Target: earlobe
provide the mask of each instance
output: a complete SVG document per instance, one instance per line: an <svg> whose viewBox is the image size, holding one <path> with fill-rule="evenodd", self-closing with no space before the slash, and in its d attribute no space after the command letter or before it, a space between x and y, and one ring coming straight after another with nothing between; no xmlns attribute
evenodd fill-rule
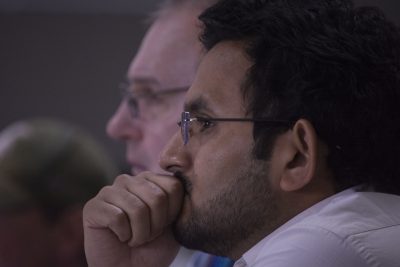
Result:
<svg viewBox="0 0 400 267"><path fill-rule="evenodd" d="M310 122L304 119L300 119L295 124L287 137L287 143L286 152L290 155L283 166L282 175L280 181L280 186L282 190L287 192L300 190L310 183L315 176L318 153L318 139L314 128Z"/></svg>

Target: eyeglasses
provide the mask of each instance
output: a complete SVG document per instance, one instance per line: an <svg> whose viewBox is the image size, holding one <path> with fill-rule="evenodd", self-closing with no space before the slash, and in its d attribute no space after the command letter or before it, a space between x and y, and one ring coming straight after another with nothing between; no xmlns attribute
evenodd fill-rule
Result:
<svg viewBox="0 0 400 267"><path fill-rule="evenodd" d="M292 123L290 121L278 120L274 120L263 118L223 118L195 117L191 117L190 112L183 111L181 115L181 119L178 123L178 125L181 129L181 135L185 146L189 142L189 138L193 135L199 133L207 128L211 127L212 122L224 121L239 122L260 122L269 124L272 126L288 126Z"/></svg>
<svg viewBox="0 0 400 267"><path fill-rule="evenodd" d="M120 88L122 91L123 98L126 102L128 106L130 114L132 118L138 118L142 115L144 115L150 111L146 110L143 110L143 108L140 108L139 101L142 100L144 101L146 108L151 109L156 107L160 101L156 101L167 96L171 96L176 94L185 92L188 90L189 86L173 88L162 89L156 90L143 90L142 92L136 93L129 89L130 85L125 83L120 85Z"/></svg>

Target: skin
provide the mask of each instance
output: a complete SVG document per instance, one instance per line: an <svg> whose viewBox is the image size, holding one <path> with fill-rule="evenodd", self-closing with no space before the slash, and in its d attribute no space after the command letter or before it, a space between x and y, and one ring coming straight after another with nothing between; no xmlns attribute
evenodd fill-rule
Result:
<svg viewBox="0 0 400 267"><path fill-rule="evenodd" d="M202 52L201 44L198 39L199 30L197 17L201 10L191 6L181 6L172 8L163 12L153 24L147 33L136 56L133 60L128 70L127 77L132 92L137 93L149 91L156 92L164 91L169 88L190 87L195 75ZM177 123L183 104L184 92L163 97L151 102L141 101L139 106L143 112L140 118L132 119L125 101L122 101L115 113L108 122L107 129L108 135L115 139L124 141L126 145L126 159L132 169L132 174L136 174L146 170L160 172L159 161L159 154L165 144L177 129Z"/></svg>
<svg viewBox="0 0 400 267"><path fill-rule="evenodd" d="M126 175L120 176L113 185L102 190L84 209L85 245L90 266L168 266L176 253L173 248L172 226L179 241L184 245L237 259L246 251L285 222L305 209L334 193L329 170L326 166L325 160L328 150L318 139L314 129L308 121L301 119L289 130L276 138L270 158L266 160L255 160L251 153L254 142L252 134L252 123L225 122L215 123L192 135L188 144L184 145L179 130L171 139L162 152L160 166L176 176L162 175L146 172L133 177ZM201 63L196 78L185 99L185 109L199 116L222 117L245 117L246 113L240 87L251 64L243 52L243 45L238 42L221 42L208 52ZM217 213L222 220L212 220Z"/></svg>
<svg viewBox="0 0 400 267"><path fill-rule="evenodd" d="M255 160L251 153L254 142L252 137L253 123L221 122L212 125L203 131L192 137L187 145L183 146L180 134L175 135L163 152L161 164L163 168L172 172L181 171L191 185L191 190L185 196L183 207L174 229L179 242L186 246L220 255L227 255L235 259L242 253L236 251L238 246L244 240L256 238L256 232L272 231L280 221L280 215L278 204L280 195L277 189L273 187L269 175L270 170L268 161ZM215 46L205 57L200 66L194 83L186 97L185 110L192 112L194 116L213 117L225 117L242 118L247 116L240 90L240 86L244 80L246 71L252 65L246 58L239 43L228 43ZM256 211L258 220L253 218Z"/></svg>
<svg viewBox="0 0 400 267"><path fill-rule="evenodd" d="M182 146L182 139L180 134L176 134L164 151L161 163L162 167L172 172L178 171L182 173L191 186L186 195L182 210L175 226L175 235L180 243L195 249L201 250L220 255L227 255L236 245L242 239L253 235L252 230L263 227L263 217L270 218L278 217L275 202L275 195L266 176L268 172L268 163L264 161L258 161L252 158L251 151L254 144L252 137L252 123L220 122L211 125L200 132L193 135L186 146ZM193 116L212 117L224 117L241 118L245 117L245 110L240 91L240 85L250 64L235 43L234 49L218 46L207 54L201 64L194 83L186 97L185 110L192 112ZM267 202L271 204L266 207L254 202L254 198L259 198L261 202ZM260 220L251 220L254 210L258 211ZM240 233L235 236L231 233Z"/></svg>

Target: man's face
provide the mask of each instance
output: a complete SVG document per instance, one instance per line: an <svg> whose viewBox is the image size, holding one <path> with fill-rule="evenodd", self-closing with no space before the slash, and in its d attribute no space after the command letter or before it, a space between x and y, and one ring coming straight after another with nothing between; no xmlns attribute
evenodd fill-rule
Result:
<svg viewBox="0 0 400 267"><path fill-rule="evenodd" d="M146 170L159 171L159 153L162 148L177 129L177 121L183 105L184 94L193 81L200 57L201 51L201 45L198 39L199 30L197 20L198 10L183 7L170 10L160 16L151 27L147 33L136 56L132 62L127 74L127 85L126 89L131 96L131 100L123 100L107 126L107 132L112 137L126 142L126 159L131 166L133 174ZM135 107L138 112L130 113Z"/></svg>
<svg viewBox="0 0 400 267"><path fill-rule="evenodd" d="M277 217L276 197L275 190L271 184L269 162L262 160L255 160L251 152L254 144L252 135L253 123L249 122L213 122L209 124L201 124L196 130L192 129L188 143L184 146L180 132L176 133L164 150L161 157L161 164L164 169L174 173L178 177L182 179L186 192L181 213L174 227L176 237L180 243L191 248L203 250L211 253L233 257L241 252L239 247L243 240L252 238L267 227L274 224L273 218ZM196 78L185 99L185 111L191 112L191 117L230 118L245 118L246 114L240 88L245 78L245 74L251 64L245 57L242 45L234 42L222 42L209 51L204 58L199 68Z"/></svg>

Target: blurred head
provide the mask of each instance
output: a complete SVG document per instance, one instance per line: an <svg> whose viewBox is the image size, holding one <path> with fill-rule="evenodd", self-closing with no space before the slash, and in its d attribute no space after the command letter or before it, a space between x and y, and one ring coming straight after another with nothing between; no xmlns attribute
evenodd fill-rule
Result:
<svg viewBox="0 0 400 267"><path fill-rule="evenodd" d="M27 267L74 266L86 266L83 247L83 233L81 216L83 204L91 198L104 186L111 183L116 171L114 166L101 147L89 135L70 125L51 120L36 119L14 123L0 132L0 266L14 267L23 266Z"/></svg>
<svg viewBox="0 0 400 267"><path fill-rule="evenodd" d="M177 121L183 105L183 96L192 83L202 52L201 44L198 39L200 30L197 17L207 4L206 1L169 1L157 12L155 20L144 38L137 54L133 60L127 73L127 80L125 88L127 95L121 103L107 125L107 133L113 138L126 142L126 158L134 173L146 170L159 171L159 153L167 141L177 129Z"/></svg>

